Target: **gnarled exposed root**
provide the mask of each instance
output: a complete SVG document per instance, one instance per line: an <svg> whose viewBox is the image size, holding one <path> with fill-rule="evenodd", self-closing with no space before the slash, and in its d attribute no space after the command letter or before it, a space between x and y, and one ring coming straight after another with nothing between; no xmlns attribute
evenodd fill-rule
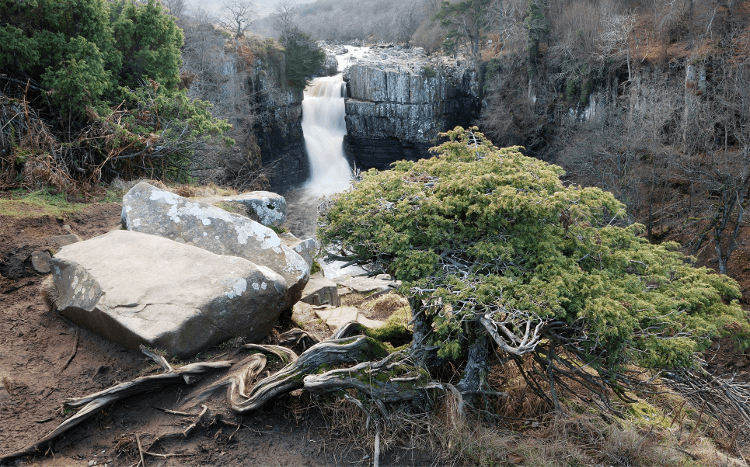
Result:
<svg viewBox="0 0 750 467"><path fill-rule="evenodd" d="M60 435L83 421L110 403L132 395L155 390L174 383L191 383L208 372L232 367L229 373L196 395L188 398L182 405L195 404L196 398L201 402L217 392L226 388L226 398L232 410L238 413L246 413L254 410L276 397L301 388L316 393L354 389L367 396L385 413L385 403L417 400L432 389L444 389L441 384L432 380L427 371L414 365L403 351L388 355L382 344L366 335L329 340L316 344L299 356L285 347L250 344L243 346L243 350L260 350L235 364L228 361L191 364L175 369L162 357L147 350L141 349L166 371L162 374L142 377L84 397L66 401L68 407L83 407L80 411L38 442L21 451L0 458L0 462L16 457L35 453ZM273 354L286 365L278 372L252 385L266 368L267 358L265 354ZM207 405L202 405L203 409L193 424L180 435L187 436L200 422L208 410ZM360 329L353 324L344 328L339 334L356 332ZM333 366L356 364L349 368L330 370ZM169 411L174 414L188 415L184 412Z"/></svg>
<svg viewBox="0 0 750 467"><path fill-rule="evenodd" d="M426 391L433 389L445 390L439 382L433 381L425 370L418 368L407 362L405 354L399 353L394 353L377 362L366 361L349 368L332 370L322 374L314 374L306 376L303 381L305 390L314 393L321 393L346 389L356 389L378 401L390 403L412 400L424 396Z"/></svg>
<svg viewBox="0 0 750 467"><path fill-rule="evenodd" d="M65 405L72 408L83 407L76 414L63 422L50 433L35 443L19 451L0 457L0 463L4 462L17 457L33 454L38 452L62 434L68 431L93 415L109 404L135 394L152 391L171 384L184 383L190 384L202 376L213 371L231 367L232 362L228 361L197 363L190 364L174 370L163 358L142 348L143 352L153 359L162 367L171 370L163 374L140 377L128 382L119 384L111 388L81 398L66 400Z"/></svg>
<svg viewBox="0 0 750 467"><path fill-rule="evenodd" d="M227 398L231 408L236 412L245 413L256 409L275 397L303 387L303 378L308 375L316 373L322 369L333 365L345 363L355 363L370 360L377 354L382 354L383 350L379 343L365 336L324 341L312 347L302 354L298 359L275 374L260 381L247 396L243 395L240 380L233 379L227 393Z"/></svg>

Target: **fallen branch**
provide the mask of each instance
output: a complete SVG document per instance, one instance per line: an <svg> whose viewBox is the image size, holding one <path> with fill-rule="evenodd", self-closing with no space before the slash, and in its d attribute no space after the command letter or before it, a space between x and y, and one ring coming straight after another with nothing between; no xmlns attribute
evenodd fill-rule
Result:
<svg viewBox="0 0 750 467"><path fill-rule="evenodd" d="M137 433L135 434L138 450L139 448L140 462L142 467L146 467L145 461L144 458L144 453L140 439L138 434Z"/></svg>
<svg viewBox="0 0 750 467"><path fill-rule="evenodd" d="M198 425L201 421L204 416L207 412L208 411L208 407L206 405L202 405L202 410L194 422L190 425L183 431L183 435L187 438Z"/></svg>
<svg viewBox="0 0 750 467"><path fill-rule="evenodd" d="M207 373L217 370L231 367L232 362L228 361L219 362L193 363L167 373L136 378L132 381L119 384L111 388L83 397L66 401L65 405L73 408L82 407L75 415L62 422L58 427L35 443L21 450L0 457L0 464L14 458L37 453L57 438L93 415L111 403L133 395L156 390L168 385L183 382L190 384ZM153 358L153 353L145 351L146 355Z"/></svg>
<svg viewBox="0 0 750 467"><path fill-rule="evenodd" d="M192 417L196 415L197 414L190 414L186 412L176 411L164 408L156 407L152 407L154 408L161 411L174 415L186 417Z"/></svg>
<svg viewBox="0 0 750 467"><path fill-rule="evenodd" d="M62 368L59 372L58 374L61 374L69 365L77 354L79 335L78 329L75 330L74 341L74 346L73 351L70 356L66 361Z"/></svg>
<svg viewBox="0 0 750 467"><path fill-rule="evenodd" d="M320 342L318 339L299 328L294 328L288 331L287 331L279 336L279 344L292 347L300 345L302 346L304 350Z"/></svg>

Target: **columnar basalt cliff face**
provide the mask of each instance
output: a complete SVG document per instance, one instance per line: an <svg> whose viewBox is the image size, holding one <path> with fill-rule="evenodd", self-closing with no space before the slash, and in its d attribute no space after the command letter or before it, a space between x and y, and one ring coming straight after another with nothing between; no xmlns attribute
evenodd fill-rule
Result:
<svg viewBox="0 0 750 467"><path fill-rule="evenodd" d="M283 74L284 63L272 63L264 67L262 62L257 60L254 69L252 83L253 100L257 108L253 129L261 154L262 165L269 173L270 191L283 192L306 181L310 171L301 127L302 111L301 103L303 98L302 90L294 90L280 84L285 82Z"/></svg>
<svg viewBox="0 0 750 467"><path fill-rule="evenodd" d="M453 128L457 125L468 126L477 115L480 107L478 72L464 60L450 59L446 57L427 57L420 49L402 50L390 48L373 51L350 66L344 73L344 78L348 83L349 97L346 101L347 152L360 169L387 169L392 162L403 159L412 160L429 156L428 149L437 142L438 133Z"/></svg>

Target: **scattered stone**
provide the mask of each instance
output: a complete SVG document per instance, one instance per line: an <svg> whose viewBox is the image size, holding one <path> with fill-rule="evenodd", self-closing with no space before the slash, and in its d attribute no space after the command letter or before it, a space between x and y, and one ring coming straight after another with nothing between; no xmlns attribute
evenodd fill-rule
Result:
<svg viewBox="0 0 750 467"><path fill-rule="evenodd" d="M298 301L309 278L310 267L299 254L282 243L278 235L271 229L242 215L233 214L215 206L186 198L142 182L130 190L123 198L122 223L127 230L156 235L203 249L219 255L230 255L244 258L262 267L268 268L284 277L287 285L287 296L283 307L288 308Z"/></svg>
<svg viewBox="0 0 750 467"><path fill-rule="evenodd" d="M313 305L320 305L327 304L336 307L340 305L340 301L338 293L338 287L336 283L324 277L321 273L317 273L310 278L302 294L301 301Z"/></svg>
<svg viewBox="0 0 750 467"><path fill-rule="evenodd" d="M357 321L363 325L369 328L374 329L382 327L385 325L385 322L376 320L373 320L366 317L359 313L357 316Z"/></svg>
<svg viewBox="0 0 750 467"><path fill-rule="evenodd" d="M311 268L315 256L320 246L318 242L314 238L310 238L303 240L301 240L289 232L279 233L279 237L284 244L299 254Z"/></svg>
<svg viewBox="0 0 750 467"><path fill-rule="evenodd" d="M401 286L401 281L396 281L374 278L363 276L358 276L350 277L344 276L333 280L337 283L337 284L349 288L358 293L367 295L372 294L379 294L386 293Z"/></svg>
<svg viewBox="0 0 750 467"><path fill-rule="evenodd" d="M303 329L307 329L309 323L317 319L318 319L313 307L313 305L300 301L294 305L291 320L296 324Z"/></svg>
<svg viewBox="0 0 750 467"><path fill-rule="evenodd" d="M198 201L221 207L225 205L236 209L228 209L232 212L236 212L246 216L255 221L267 226L274 227L278 227L287 219L287 205L284 197L276 193L265 191L255 191L233 196L203 198Z"/></svg>
<svg viewBox="0 0 750 467"><path fill-rule="evenodd" d="M206 348L233 337L242 337L251 343L263 339L275 324L287 296L285 278L271 270L239 257L218 255L205 250L152 235L120 230L64 247L52 260L53 286L56 290L55 304L60 313L72 321L126 347L135 348L142 344L159 349L179 358L189 358Z"/></svg>
<svg viewBox="0 0 750 467"><path fill-rule="evenodd" d="M301 302L295 306L292 320L304 329L311 328L310 323L319 320L328 327L329 330L335 332L338 328L347 323L352 321L356 321L371 329L381 328L386 322L370 319L363 315L358 308L351 306L336 307L328 306L314 306Z"/></svg>
<svg viewBox="0 0 750 467"><path fill-rule="evenodd" d="M82 240L78 235L71 233L67 234L58 236L48 237L46 240L53 244L52 245L58 249L71 244L82 241Z"/></svg>
<svg viewBox="0 0 750 467"><path fill-rule="evenodd" d="M322 307L319 309L315 309L315 314L333 331L334 331L344 324L351 321L356 321L359 313L358 309L354 307Z"/></svg>
<svg viewBox="0 0 750 467"><path fill-rule="evenodd" d="M34 251L31 255L31 260L32 266L36 272L43 274L48 274L51 270L50 264L51 260L51 254L47 251Z"/></svg>

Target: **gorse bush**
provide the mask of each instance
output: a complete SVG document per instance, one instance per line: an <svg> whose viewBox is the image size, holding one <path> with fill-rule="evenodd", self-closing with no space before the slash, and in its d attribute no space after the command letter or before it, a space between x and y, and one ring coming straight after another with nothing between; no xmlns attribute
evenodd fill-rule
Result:
<svg viewBox="0 0 750 467"><path fill-rule="evenodd" d="M433 150L437 157L416 162L396 162L391 171L368 171L352 190L337 196L326 213L319 234L324 243L336 247L347 260L355 260L375 270L387 271L403 282L403 291L409 291L415 328L412 350L428 367L449 360L464 368L459 390L470 393L484 386L491 347L522 366L522 357L529 354L538 367L535 377L549 378L550 388L570 377L605 397L607 385L624 397L625 365L635 363L651 368L692 367L695 354L732 326L739 342L747 346L748 326L738 302L740 293L734 280L704 268L693 268L673 243L654 245L639 237L642 225L621 226L625 208L609 193L598 189L563 185L561 168L521 154L518 147L497 149L477 131L458 128L446 134L450 140Z"/></svg>

